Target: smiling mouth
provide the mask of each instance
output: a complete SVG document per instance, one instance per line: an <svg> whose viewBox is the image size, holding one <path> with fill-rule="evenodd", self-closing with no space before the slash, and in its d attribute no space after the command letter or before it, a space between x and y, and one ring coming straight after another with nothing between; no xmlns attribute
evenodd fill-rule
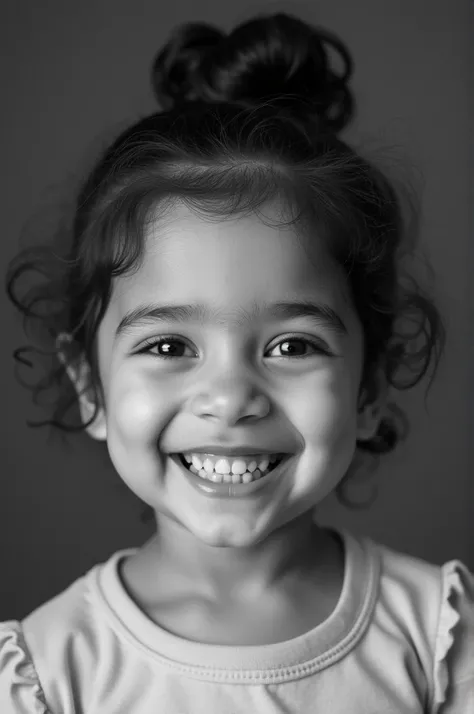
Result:
<svg viewBox="0 0 474 714"><path fill-rule="evenodd" d="M259 459L250 462L249 467L241 473L233 473L230 466L226 469L227 473L222 473L215 470L212 463L208 463L204 462L202 468L198 469L195 464L182 453L176 455L187 470L204 480L214 483L224 483L243 484L250 483L266 476L279 466L287 454L272 454L271 458Z"/></svg>
<svg viewBox="0 0 474 714"><path fill-rule="evenodd" d="M190 484L202 494L212 498L243 498L252 496L254 493L266 491L266 486L277 483L280 479L280 475L286 470L286 466L293 454L286 453L284 454L276 454L277 458L263 475L252 473L252 479L245 482L240 480L240 474L238 482L220 480L220 481L211 480L196 473L191 470L192 465L187 462L182 454L170 454L171 459L178 465ZM218 474L215 478L221 478ZM193 471L198 471L195 467Z"/></svg>

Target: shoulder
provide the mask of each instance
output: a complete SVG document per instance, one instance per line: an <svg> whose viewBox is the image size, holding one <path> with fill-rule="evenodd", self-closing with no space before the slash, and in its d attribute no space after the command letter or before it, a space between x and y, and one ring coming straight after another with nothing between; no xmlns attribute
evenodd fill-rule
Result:
<svg viewBox="0 0 474 714"><path fill-rule="evenodd" d="M433 633L437 623L442 596L443 582L443 567L428 562L420 558L397 551L379 543L372 542L380 557L380 600L384 607L394 615L402 616L405 622L410 621L419 626L424 626Z"/></svg>
<svg viewBox="0 0 474 714"><path fill-rule="evenodd" d="M36 609L20 622L12 620L0 624L0 709L2 713L22 711L38 714L58 710L67 705L61 692L71 691L67 683L73 678L92 675L97 664L97 652L104 647L104 638L107 628L103 612L107 609L102 605L98 577L101 570L121 553L116 553L107 562L96 565L59 594Z"/></svg>
<svg viewBox="0 0 474 714"><path fill-rule="evenodd" d="M460 560L453 560L440 565L435 565L413 556L398 552L386 546L370 541L372 547L377 551L380 562L380 578L376 617L395 637L404 636L409 639L430 680L431 698L431 712L436 713L442 704L448 707L448 702L452 700L454 708L445 711L460 712L469 710L469 706L474 706L474 575Z"/></svg>
<svg viewBox="0 0 474 714"><path fill-rule="evenodd" d="M55 651L59 643L65 644L69 638L79 631L90 626L94 618L94 584L96 575L101 566L97 564L85 574L70 584L67 588L51 599L38 607L21 622L25 637L31 649L38 655L45 652L47 648Z"/></svg>

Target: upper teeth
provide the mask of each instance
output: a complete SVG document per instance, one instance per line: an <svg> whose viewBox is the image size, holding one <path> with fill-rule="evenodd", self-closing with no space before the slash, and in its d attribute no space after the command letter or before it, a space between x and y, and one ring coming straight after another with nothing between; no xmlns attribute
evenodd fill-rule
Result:
<svg viewBox="0 0 474 714"><path fill-rule="evenodd" d="M249 457L218 456L210 454L194 453L185 453L183 457L199 471L203 468L209 473L215 472L221 474L227 474L231 473L238 474L243 474L247 471L252 473L258 468L262 473L268 468L269 464L274 462L278 458L278 454L266 455L257 455Z"/></svg>

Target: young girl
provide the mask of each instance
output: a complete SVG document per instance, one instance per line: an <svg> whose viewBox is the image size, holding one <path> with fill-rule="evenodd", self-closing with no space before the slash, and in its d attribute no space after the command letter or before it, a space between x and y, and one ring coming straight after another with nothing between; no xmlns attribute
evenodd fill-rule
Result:
<svg viewBox="0 0 474 714"><path fill-rule="evenodd" d="M347 532L318 526L314 508L334 489L340 496L365 456L390 452L401 436L388 401L388 388L413 386L439 360L444 334L437 310L419 288L405 286L398 266L406 232L400 200L384 175L335 136L352 117L352 96L347 85L352 67L350 56L339 39L282 14L250 21L228 35L195 23L179 28L154 63L154 85L162 110L125 131L103 155L80 191L69 243L57 260L57 250L22 253L9 269L8 292L27 319L41 326L52 356L49 374L38 383L36 393L59 382L62 390L50 423L69 429L67 383L74 386L83 426L91 437L104 442L119 476L155 515L157 533L141 548L120 550L21 621L0 624L0 713L127 714L267 713L396 714L421 712L463 714L474 711L474 576L457 559L437 567ZM25 294L18 291L18 280L33 267L48 279ZM330 68L327 47L340 53L345 69L340 75ZM418 332L402 330L405 318L417 319ZM402 370L411 369L411 381L400 381Z"/></svg>

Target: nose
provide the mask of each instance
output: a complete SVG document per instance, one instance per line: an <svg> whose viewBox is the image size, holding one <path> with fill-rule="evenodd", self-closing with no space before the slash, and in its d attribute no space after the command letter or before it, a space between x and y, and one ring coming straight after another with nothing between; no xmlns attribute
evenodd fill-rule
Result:
<svg viewBox="0 0 474 714"><path fill-rule="evenodd" d="M270 404L268 398L244 377L240 376L232 376L215 380L206 389L199 392L192 401L192 411L197 417L210 419L227 427L231 427L241 421L251 421L260 419L266 416L270 410Z"/></svg>

